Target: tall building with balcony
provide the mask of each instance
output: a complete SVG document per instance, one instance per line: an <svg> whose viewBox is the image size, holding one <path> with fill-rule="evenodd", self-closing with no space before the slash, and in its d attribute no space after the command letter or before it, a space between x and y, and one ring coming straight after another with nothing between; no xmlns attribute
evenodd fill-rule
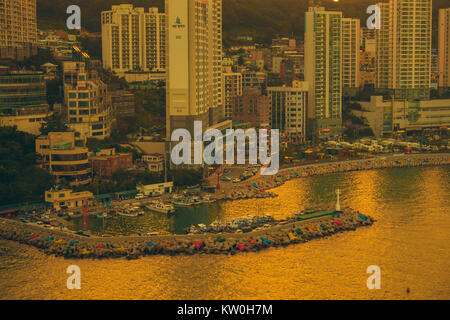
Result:
<svg viewBox="0 0 450 320"><path fill-rule="evenodd" d="M374 56L372 51L361 51L360 54L360 67L359 65L360 74L359 79L360 77L360 87L371 86L369 87L374 87L375 83L376 72L375 67L375 56Z"/></svg>
<svg viewBox="0 0 450 320"><path fill-rule="evenodd" d="M445 9L439 9L438 28L438 73L439 75L438 86L442 88L446 88L450 87L450 7Z"/></svg>
<svg viewBox="0 0 450 320"><path fill-rule="evenodd" d="M242 73L243 90L253 88L257 88L262 93L264 93L266 89L267 83L267 74L264 72L258 72L247 70L243 70Z"/></svg>
<svg viewBox="0 0 450 320"><path fill-rule="evenodd" d="M51 114L47 103L45 75L41 72L27 71L22 71L18 72L8 72L0 74L0 126L17 126L18 130L37 135L41 126L45 118Z"/></svg>
<svg viewBox="0 0 450 320"><path fill-rule="evenodd" d="M270 127L270 108L269 99L267 95L262 95L260 91L256 88L249 88L244 90L241 96L235 96L232 101L232 119L233 121L250 123L252 127L259 128L266 128Z"/></svg>
<svg viewBox="0 0 450 320"><path fill-rule="evenodd" d="M228 72L223 72L223 89L222 91L224 95L224 101L225 119L231 119L233 113L232 108L233 100L234 98L242 95L242 87L243 89L242 80L242 73L234 73L228 70Z"/></svg>
<svg viewBox="0 0 450 320"><path fill-rule="evenodd" d="M359 88L360 84L360 41L361 37L360 24L360 20L351 18L342 18L342 85L344 89L352 89Z"/></svg>
<svg viewBox="0 0 450 320"><path fill-rule="evenodd" d="M51 132L44 136L40 136L35 140L36 151L41 157L41 166L49 171L56 179L63 180L63 179L71 185L81 185L88 184L91 180L91 171L88 160L88 149L84 147L75 147L75 132Z"/></svg>
<svg viewBox="0 0 450 320"><path fill-rule="evenodd" d="M222 122L223 115L222 54L222 0L167 0L166 4L167 26L167 66L168 78L166 87L167 101L166 113L167 119L166 128L169 141L173 129L184 128L193 133L194 121L202 121L204 130L212 126L228 126L230 122Z"/></svg>
<svg viewBox="0 0 450 320"><path fill-rule="evenodd" d="M336 11L327 11L322 7L310 7L305 14L305 81L309 83L309 94L307 115L308 121L308 133L313 136L324 135L335 135L340 133L342 125L342 12Z"/></svg>
<svg viewBox="0 0 450 320"><path fill-rule="evenodd" d="M71 62L64 62L63 66L64 78L66 82L64 84L64 99L67 112L67 121L70 128L77 133L77 138L82 139L92 137L101 139L109 136L112 122L112 109L111 98L107 91L107 85L100 80L94 78L90 79L89 73L86 69L84 63L69 61Z"/></svg>
<svg viewBox="0 0 450 320"><path fill-rule="evenodd" d="M360 39L361 47L362 51L366 52L370 52L374 54L372 55L375 56L376 52L376 29L368 29L367 27L364 27L360 28Z"/></svg>
<svg viewBox="0 0 450 320"><path fill-rule="evenodd" d="M377 67L376 82L376 88L390 92L395 98L412 100L419 99L428 99L431 85L431 50L432 28L432 0L391 0L385 3L377 3L381 10L381 23L380 28L376 33L377 41L376 46L376 63Z"/></svg>
<svg viewBox="0 0 450 320"><path fill-rule="evenodd" d="M113 5L111 10L101 12L102 34L102 48L103 64L104 68L109 69L119 74L129 71L153 71L158 72L165 71L166 67L166 34L166 14L158 12L158 8L149 8L147 13L144 8L135 8L130 4L123 4L119 5Z"/></svg>
<svg viewBox="0 0 450 320"><path fill-rule="evenodd" d="M37 53L37 35L36 0L0 0L0 58L8 58L22 60L31 56Z"/></svg>
<svg viewBox="0 0 450 320"><path fill-rule="evenodd" d="M280 133L300 141L304 141L306 136L306 111L308 103L308 83L294 80L291 87L267 87L270 107L270 125L272 129L279 129Z"/></svg>

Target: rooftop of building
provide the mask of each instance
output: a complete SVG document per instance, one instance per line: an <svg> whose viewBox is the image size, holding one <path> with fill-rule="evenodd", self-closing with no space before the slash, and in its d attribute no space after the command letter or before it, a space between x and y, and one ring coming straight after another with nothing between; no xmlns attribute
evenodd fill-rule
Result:
<svg viewBox="0 0 450 320"><path fill-rule="evenodd" d="M11 70L6 73L0 73L0 77L17 76L39 76L44 75L44 72L40 71L22 70Z"/></svg>
<svg viewBox="0 0 450 320"><path fill-rule="evenodd" d="M151 154L147 154L143 156L153 156L158 157L159 156L163 156L163 154L159 153L149 153Z"/></svg>
<svg viewBox="0 0 450 320"><path fill-rule="evenodd" d="M126 156L132 155L132 153L117 153L113 155L95 155L88 158L91 160L102 160L104 161L121 157Z"/></svg>

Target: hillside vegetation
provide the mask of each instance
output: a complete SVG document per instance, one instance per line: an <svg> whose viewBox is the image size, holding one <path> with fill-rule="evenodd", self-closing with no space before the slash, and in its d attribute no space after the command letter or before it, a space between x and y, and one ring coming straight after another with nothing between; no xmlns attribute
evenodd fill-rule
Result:
<svg viewBox="0 0 450 320"><path fill-rule="evenodd" d="M298 38L303 38L304 14L309 5L309 0L223 0L223 24L225 45L237 35L249 34L254 36L257 41L267 43L274 37L278 35L287 36L293 35ZM164 8L164 0L41 0L37 0L38 8L38 23L40 28L52 27L65 28L67 15L66 8L73 4L80 6L82 13L82 27L92 32L97 32L101 31L100 18L100 12L111 8L113 4L129 3L146 8L153 6L159 7L163 12ZM337 4L331 0L324 0L320 2L327 8L337 8L343 11L345 17L360 18L364 27L367 18L366 7L377 2L372 0L341 0ZM433 0L433 16L434 38L436 37L437 17L437 12L439 8L449 7L448 0Z"/></svg>

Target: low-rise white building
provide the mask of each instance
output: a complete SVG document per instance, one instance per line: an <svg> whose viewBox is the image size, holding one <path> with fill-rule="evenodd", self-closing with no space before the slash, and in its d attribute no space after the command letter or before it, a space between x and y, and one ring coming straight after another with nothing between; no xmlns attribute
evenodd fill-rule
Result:
<svg viewBox="0 0 450 320"><path fill-rule="evenodd" d="M146 163L149 171L152 172L156 172L158 173L164 171L164 158L163 154L155 153L151 154L145 155L142 156L142 160Z"/></svg>
<svg viewBox="0 0 450 320"><path fill-rule="evenodd" d="M137 185L136 188L139 192L146 196L156 196L161 195L165 193L171 193L173 189L173 182L166 182L164 183L155 184L149 185Z"/></svg>
<svg viewBox="0 0 450 320"><path fill-rule="evenodd" d="M85 204L87 206L91 204L94 199L92 192L88 191L74 192L70 189L61 189L55 188L49 190L45 192L45 202L52 203L55 210L66 209L82 209Z"/></svg>
<svg viewBox="0 0 450 320"><path fill-rule="evenodd" d="M395 131L401 130L412 131L418 131L427 128L448 128L450 125L450 99L421 100L419 101L395 100L384 100L382 96L372 96L370 102L360 102L363 111L352 111L356 116L366 118L376 137L381 137L385 134L389 134Z"/></svg>

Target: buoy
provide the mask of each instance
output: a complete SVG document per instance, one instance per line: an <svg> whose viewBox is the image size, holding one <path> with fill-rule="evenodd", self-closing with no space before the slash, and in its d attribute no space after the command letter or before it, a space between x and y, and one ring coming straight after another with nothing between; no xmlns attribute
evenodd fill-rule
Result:
<svg viewBox="0 0 450 320"><path fill-rule="evenodd" d="M291 231L290 233L289 231L288 236L291 241L296 240L299 238L295 236L294 235Z"/></svg>
<svg viewBox="0 0 450 320"><path fill-rule="evenodd" d="M82 255L86 255L91 253L92 252L86 249L83 249L81 252Z"/></svg>
<svg viewBox="0 0 450 320"><path fill-rule="evenodd" d="M237 246L240 251L245 251L247 247L239 243L238 242Z"/></svg>
<svg viewBox="0 0 450 320"><path fill-rule="evenodd" d="M202 241L193 241L192 244L197 248L195 249L200 249L202 247L203 243Z"/></svg>

